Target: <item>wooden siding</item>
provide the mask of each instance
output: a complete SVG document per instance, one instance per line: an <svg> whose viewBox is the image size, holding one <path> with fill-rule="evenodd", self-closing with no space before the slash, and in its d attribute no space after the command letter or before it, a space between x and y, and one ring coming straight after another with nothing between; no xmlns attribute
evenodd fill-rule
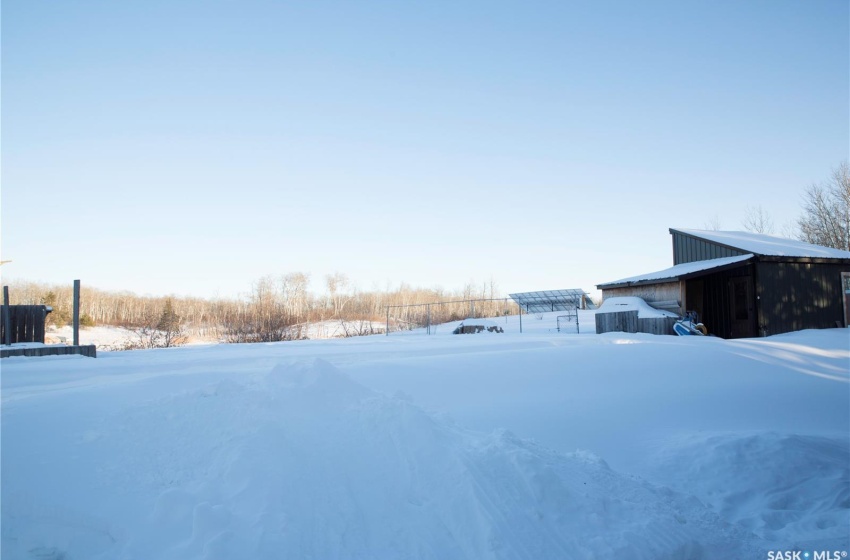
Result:
<svg viewBox="0 0 850 560"><path fill-rule="evenodd" d="M596 329L597 334L609 332L619 332L634 333L638 332L638 311L625 311L605 313L598 313L595 315Z"/></svg>
<svg viewBox="0 0 850 560"><path fill-rule="evenodd" d="M9 316L10 340L12 344L17 343L32 342L45 343L45 323L47 312L47 307L43 305L5 305L0 308L0 343L6 343L6 314L8 309Z"/></svg>
<svg viewBox="0 0 850 560"><path fill-rule="evenodd" d="M638 317L638 311L619 311L621 312L601 313L597 313L595 317L597 334L609 332L644 333L660 335L670 335L674 334L673 325L677 319L673 317L641 318Z"/></svg>
<svg viewBox="0 0 850 560"><path fill-rule="evenodd" d="M660 335L674 335L673 326L678 319L675 317L655 317L651 318L638 318L638 332Z"/></svg>
<svg viewBox="0 0 850 560"><path fill-rule="evenodd" d="M783 262L760 262L756 268L756 293L758 300L760 334L765 336L806 329L834 328L838 325L844 326L843 294L841 272L850 272L850 264L822 264Z"/></svg>
<svg viewBox="0 0 850 560"><path fill-rule="evenodd" d="M672 237L674 261L674 265L698 261L735 256L745 255L745 252L720 245L702 239L698 239L691 236L672 231Z"/></svg>

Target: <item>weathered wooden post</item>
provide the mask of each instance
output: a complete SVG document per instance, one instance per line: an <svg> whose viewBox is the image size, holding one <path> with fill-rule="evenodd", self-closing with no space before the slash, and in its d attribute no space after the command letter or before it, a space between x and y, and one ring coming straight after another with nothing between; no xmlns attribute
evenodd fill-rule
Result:
<svg viewBox="0 0 850 560"><path fill-rule="evenodd" d="M80 310L80 280L74 280L73 295L73 346L79 346Z"/></svg>
<svg viewBox="0 0 850 560"><path fill-rule="evenodd" d="M386 329L386 336L390 335L389 334L389 326L390 308L391 307L387 306L387 310Z"/></svg>
<svg viewBox="0 0 850 560"><path fill-rule="evenodd" d="M11 346L11 314L9 290L9 286L4 286L3 290L4 296L4 331L5 329L4 338L4 344Z"/></svg>

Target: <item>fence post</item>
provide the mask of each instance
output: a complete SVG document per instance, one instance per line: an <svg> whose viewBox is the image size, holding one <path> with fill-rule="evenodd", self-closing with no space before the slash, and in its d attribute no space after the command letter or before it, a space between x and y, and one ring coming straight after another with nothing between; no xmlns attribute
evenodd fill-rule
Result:
<svg viewBox="0 0 850 560"><path fill-rule="evenodd" d="M577 306L575 310L576 316L576 322L577 334L580 334L579 317L579 309ZM584 297L583 295L582 298Z"/></svg>
<svg viewBox="0 0 850 560"><path fill-rule="evenodd" d="M386 336L390 335L389 334L389 322L390 308L391 307L387 306L387 310L386 329Z"/></svg>
<svg viewBox="0 0 850 560"><path fill-rule="evenodd" d="M80 312L80 280L74 280L73 295L73 346L79 346Z"/></svg>
<svg viewBox="0 0 850 560"><path fill-rule="evenodd" d="M45 343L46 325L46 319L47 315L46 306L42 305L36 307L39 310L35 313L34 322L34 333L33 340L36 342Z"/></svg>
<svg viewBox="0 0 850 560"><path fill-rule="evenodd" d="M9 291L9 287L4 285L3 289L4 299L4 308L5 314L4 319L5 339L3 342L7 345L11 346L11 319L10 315L11 313Z"/></svg>

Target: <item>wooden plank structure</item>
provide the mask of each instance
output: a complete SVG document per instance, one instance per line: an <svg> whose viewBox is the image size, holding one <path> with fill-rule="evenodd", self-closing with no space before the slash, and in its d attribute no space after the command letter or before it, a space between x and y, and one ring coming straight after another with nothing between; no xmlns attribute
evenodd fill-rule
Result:
<svg viewBox="0 0 850 560"><path fill-rule="evenodd" d="M673 326L678 319L678 317L657 317L653 318L638 318L638 332L661 335L674 335Z"/></svg>
<svg viewBox="0 0 850 560"><path fill-rule="evenodd" d="M50 346L28 347L19 347L19 348L3 346L0 350L0 358L4 358L16 356L38 357L60 355L80 355L93 358L96 358L96 345L48 345Z"/></svg>
<svg viewBox="0 0 850 560"><path fill-rule="evenodd" d="M4 303L0 308L0 359L15 356L82 355L92 358L96 357L96 345L79 345L79 280L75 280L74 291L74 345L45 345L46 316L53 310L47 305L9 305L8 285L4 287ZM45 346L23 346L15 347L11 345L29 343L41 344Z"/></svg>
<svg viewBox="0 0 850 560"><path fill-rule="evenodd" d="M4 305L0 310L0 339L6 344L32 342L45 343L45 329L46 317L49 312L48 306L42 305ZM7 324L9 329L7 333Z"/></svg>
<svg viewBox="0 0 850 560"><path fill-rule="evenodd" d="M636 310L605 313L598 313L595 315L597 335L608 332L643 333L662 335L670 335L674 334L673 325L677 319L676 317L663 317L639 318Z"/></svg>
<svg viewBox="0 0 850 560"><path fill-rule="evenodd" d="M609 332L617 332L634 333L638 332L638 310L625 311L606 313L597 313L595 316L597 334Z"/></svg>

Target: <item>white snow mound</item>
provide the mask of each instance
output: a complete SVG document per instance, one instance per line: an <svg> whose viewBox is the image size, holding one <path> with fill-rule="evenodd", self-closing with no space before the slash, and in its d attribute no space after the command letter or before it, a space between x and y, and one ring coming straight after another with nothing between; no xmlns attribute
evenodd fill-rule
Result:
<svg viewBox="0 0 850 560"><path fill-rule="evenodd" d="M724 519L747 529L770 542L784 542L786 547L802 550L841 550L846 546L850 519L850 443L846 436L832 437L765 432L749 434L720 433L692 435L671 441L655 460L653 477L658 477L678 490L692 494L708 505Z"/></svg>
<svg viewBox="0 0 850 560"><path fill-rule="evenodd" d="M4 411L3 476L20 484L4 491L2 512L3 558L171 559L318 558L575 558L690 559L756 556L750 545L755 536L725 523L697 499L617 473L590 453L561 454L501 431L488 435L466 431L428 414L403 398L384 396L358 384L325 361L281 362L262 373L235 372L231 375L162 375L78 388L74 402L57 408L49 395L8 401ZM42 437L52 442L50 450L29 445Z"/></svg>
<svg viewBox="0 0 850 560"><path fill-rule="evenodd" d="M598 311L600 313L608 313L626 311L638 311L638 318L645 318L678 317L675 313L670 312L653 308L642 298L629 296L627 297L613 297L605 299Z"/></svg>

